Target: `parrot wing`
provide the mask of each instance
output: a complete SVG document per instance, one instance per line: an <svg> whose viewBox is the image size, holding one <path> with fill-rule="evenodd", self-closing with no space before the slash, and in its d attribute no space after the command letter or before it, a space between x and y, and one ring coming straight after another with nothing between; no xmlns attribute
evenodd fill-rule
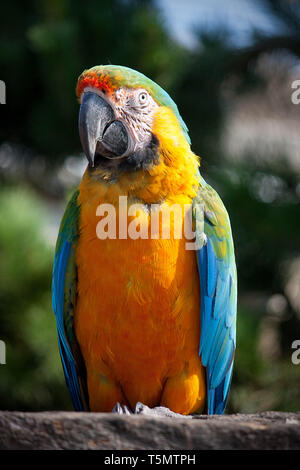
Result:
<svg viewBox="0 0 300 470"><path fill-rule="evenodd" d="M229 217L223 203L217 193L200 177L200 185L196 196L193 201L193 219L196 226L196 243L198 267L200 279L201 303L201 329L199 353L202 363L206 367L207 379L207 397L208 414L223 414L227 399L231 380L236 341L237 278L234 250Z"/></svg>
<svg viewBox="0 0 300 470"><path fill-rule="evenodd" d="M66 382L69 389L75 410L80 411L87 409L87 394L85 386L86 382L85 372L85 368L78 344L75 337L73 323L74 308L76 303L77 287L77 275L75 261L75 252L78 235L78 224L80 208L77 204L78 191L76 191L68 204L61 223L56 246L53 268L52 283L52 305L56 319L58 339L60 354Z"/></svg>

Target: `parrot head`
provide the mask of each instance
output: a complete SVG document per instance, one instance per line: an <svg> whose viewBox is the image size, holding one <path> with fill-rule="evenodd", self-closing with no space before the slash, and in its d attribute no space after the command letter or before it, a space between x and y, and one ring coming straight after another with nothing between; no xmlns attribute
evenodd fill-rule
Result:
<svg viewBox="0 0 300 470"><path fill-rule="evenodd" d="M198 160L190 148L190 141L187 128L179 113L177 106L168 94L157 84L141 73L126 67L111 65L100 65L84 71L80 76L78 80L76 91L80 103L79 120L79 133L82 146L89 163L88 168L90 174L104 176L106 180L118 180L123 174L134 173L163 174L167 172L167 167L180 170L180 166L186 166L185 159L192 155L193 167L198 166Z"/></svg>

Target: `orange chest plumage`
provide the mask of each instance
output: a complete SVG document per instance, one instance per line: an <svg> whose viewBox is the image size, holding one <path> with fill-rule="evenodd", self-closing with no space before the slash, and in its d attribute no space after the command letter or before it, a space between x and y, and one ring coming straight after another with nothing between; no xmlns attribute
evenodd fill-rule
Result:
<svg viewBox="0 0 300 470"><path fill-rule="evenodd" d="M130 403L136 400L147 402L151 405L156 405L165 380L182 372L191 359L198 356L200 329L200 296L195 253L186 249L186 238L174 239L174 230L170 230L170 239L113 239L99 240L96 231L99 218L96 214L98 205L103 202L96 197L85 201L85 191L81 192L80 236L76 252L76 259L78 270L78 296L75 317L75 330L89 374L108 377L121 384L122 388ZM145 211L144 220L149 222L149 216ZM160 221L164 219L163 209Z"/></svg>

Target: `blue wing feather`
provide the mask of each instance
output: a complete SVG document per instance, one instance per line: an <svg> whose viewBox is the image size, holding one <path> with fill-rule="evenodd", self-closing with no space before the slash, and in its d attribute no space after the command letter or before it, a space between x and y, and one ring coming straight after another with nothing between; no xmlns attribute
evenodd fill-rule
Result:
<svg viewBox="0 0 300 470"><path fill-rule="evenodd" d="M201 329L199 354L207 372L207 400L208 414L222 414L225 408L231 381L234 355L236 344L236 312L237 282L233 243L232 238L229 219L222 202L214 190L201 178L201 183L196 197L194 201L194 209L199 210L196 219L196 235L200 241L197 256L200 281L201 301ZM198 229L197 218L201 221Z"/></svg>
<svg viewBox="0 0 300 470"><path fill-rule="evenodd" d="M80 411L84 411L84 404L78 374L78 365L75 359L71 345L74 343L74 336L71 331L73 326L71 323L71 330L66 327L66 323L74 312L70 312L70 307L66 308L66 276L68 268L75 255L75 251L73 245L76 241L77 235L77 218L78 214L74 209L74 203L77 198L76 192L68 205L62 221L58 238L53 266L52 285L52 305L56 320L59 349L65 377L66 383L69 389L75 410Z"/></svg>

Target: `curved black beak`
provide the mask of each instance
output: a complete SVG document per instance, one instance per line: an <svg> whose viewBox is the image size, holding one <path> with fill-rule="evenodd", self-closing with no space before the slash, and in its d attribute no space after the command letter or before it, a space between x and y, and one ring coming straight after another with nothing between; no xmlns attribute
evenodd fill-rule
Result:
<svg viewBox="0 0 300 470"><path fill-rule="evenodd" d="M86 156L89 162L90 166L94 166L95 156L97 154L109 159L119 158L125 156L128 152L130 145L130 136L127 128L123 122L115 119L115 114L112 108L108 102L96 93L86 91L83 95L79 113L79 131L81 143Z"/></svg>

